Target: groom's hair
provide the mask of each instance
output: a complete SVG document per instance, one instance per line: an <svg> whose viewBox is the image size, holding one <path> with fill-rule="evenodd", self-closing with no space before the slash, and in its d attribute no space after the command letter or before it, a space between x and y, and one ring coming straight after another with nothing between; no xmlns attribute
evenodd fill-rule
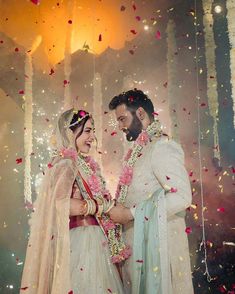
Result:
<svg viewBox="0 0 235 294"><path fill-rule="evenodd" d="M112 99L109 104L109 108L110 110L114 110L120 105L124 104L131 113L135 112L139 107L142 107L146 112L151 120L155 119L154 118L154 107L152 102L150 98L140 90L134 89L135 90L130 90L126 92L124 92L112 98Z"/></svg>

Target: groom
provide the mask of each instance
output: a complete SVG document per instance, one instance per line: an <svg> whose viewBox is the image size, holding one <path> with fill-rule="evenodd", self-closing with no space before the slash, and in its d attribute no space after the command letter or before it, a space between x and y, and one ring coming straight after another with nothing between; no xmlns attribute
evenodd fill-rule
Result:
<svg viewBox="0 0 235 294"><path fill-rule="evenodd" d="M125 157L122 171L117 190L118 199L123 205L119 204L110 211L110 217L115 222L123 224L124 236L127 243L132 246L133 254L125 263L122 269L124 284L127 293L138 294L192 294L193 292L188 244L184 217L186 208L191 205L191 190L188 176L184 164L184 154L182 148L178 144L162 133L162 129L159 121L154 120L154 109L151 99L141 91L135 89L123 93L113 98L109 105L110 110L114 110L120 130L124 132L128 141L133 141L133 146Z"/></svg>

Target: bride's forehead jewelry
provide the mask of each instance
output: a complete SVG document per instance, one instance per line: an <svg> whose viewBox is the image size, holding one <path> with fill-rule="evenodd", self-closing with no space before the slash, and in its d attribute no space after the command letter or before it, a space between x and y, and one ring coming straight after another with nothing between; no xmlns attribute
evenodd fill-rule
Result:
<svg viewBox="0 0 235 294"><path fill-rule="evenodd" d="M78 124L79 123L84 119L87 117L90 117L90 114L82 110L78 111L80 112L74 110L73 113L76 114L78 113L79 115L78 120L73 123L68 125L67 127L69 128L73 126Z"/></svg>

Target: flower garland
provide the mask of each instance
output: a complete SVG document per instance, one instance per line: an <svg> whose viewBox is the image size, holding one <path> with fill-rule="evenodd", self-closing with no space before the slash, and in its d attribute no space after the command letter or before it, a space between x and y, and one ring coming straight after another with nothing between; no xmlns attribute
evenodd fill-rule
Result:
<svg viewBox="0 0 235 294"><path fill-rule="evenodd" d="M133 168L137 160L140 156L142 150L145 145L147 145L153 136L158 137L160 137L163 133L160 122L156 119L154 122L147 127L147 129L142 131L134 143L132 148L128 150L128 151L124 159L123 168L123 169L120 176L118 185L115 197L118 201L119 202L123 204L125 201L128 192L128 188L130 185L132 181L133 175Z"/></svg>
<svg viewBox="0 0 235 294"><path fill-rule="evenodd" d="M101 174L100 168L96 161L89 156L78 156L77 151L72 148L62 148L60 151L60 156L65 157L69 157L77 162L80 169L86 174L87 178L87 183L91 191L94 198L99 199L104 203L106 202L106 210L110 202L109 202L112 198L109 192L106 188L105 182ZM107 237L109 247L111 254L111 259L113 263L118 263L126 259L131 255L131 251L129 246L125 245L120 231L118 226L113 222L107 214L103 213L98 220L102 227ZM104 202L103 200L108 200Z"/></svg>

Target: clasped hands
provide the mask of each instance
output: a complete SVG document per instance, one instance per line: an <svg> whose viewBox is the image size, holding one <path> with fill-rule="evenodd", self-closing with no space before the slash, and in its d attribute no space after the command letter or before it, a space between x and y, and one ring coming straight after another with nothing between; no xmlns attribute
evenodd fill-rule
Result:
<svg viewBox="0 0 235 294"><path fill-rule="evenodd" d="M132 220L133 220L133 216L129 208L126 207L119 203L117 203L117 205L112 208L108 213L108 214L113 222L116 223L122 224L126 224Z"/></svg>

